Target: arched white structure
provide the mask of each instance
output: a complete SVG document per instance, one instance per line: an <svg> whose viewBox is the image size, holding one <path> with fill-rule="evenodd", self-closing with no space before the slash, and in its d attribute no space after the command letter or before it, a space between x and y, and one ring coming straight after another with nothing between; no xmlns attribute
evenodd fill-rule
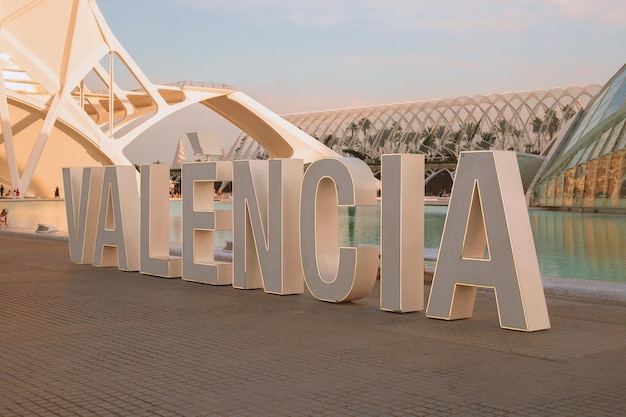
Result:
<svg viewBox="0 0 626 417"><path fill-rule="evenodd" d="M574 86L568 87L440 99L288 114L282 115L285 119L339 153L356 154L375 163L383 153L424 153L427 161L448 160L455 162L461 151L482 149L509 150L532 154L543 154L555 137L558 129L588 104L592 97L600 91L601 85L589 85L584 87ZM263 153L263 150L251 149L257 144L251 144L244 132L234 146L240 153L231 152L230 157L235 160L244 152L250 154Z"/></svg>
<svg viewBox="0 0 626 417"><path fill-rule="evenodd" d="M94 0L36 0L24 1L0 0L0 62L2 77L0 84L0 114L2 135L0 139L0 184L22 191L20 196L52 197L55 187L62 184L61 167L118 164L131 164L123 152L126 146L152 125L183 108L200 103L214 110L260 142L269 151L270 157L298 157L308 162L337 154L240 91L225 85L185 82L169 85L156 85L148 79L111 32Z"/></svg>

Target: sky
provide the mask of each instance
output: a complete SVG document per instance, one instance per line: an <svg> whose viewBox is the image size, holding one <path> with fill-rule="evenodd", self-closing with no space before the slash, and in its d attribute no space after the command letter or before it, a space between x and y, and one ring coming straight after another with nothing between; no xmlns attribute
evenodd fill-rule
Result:
<svg viewBox="0 0 626 417"><path fill-rule="evenodd" d="M98 0L97 4L116 37L151 81L159 84L187 80L230 84L275 112L281 114L494 93L605 83L626 63L626 2L619 0L319 0L312 1L272 0ZM128 148L127 153L133 162L146 163L158 160L171 163L180 137L188 130L206 130L216 132L226 150L240 131L203 106L194 106L169 118L145 133ZM189 145L185 143L187 158L193 158Z"/></svg>

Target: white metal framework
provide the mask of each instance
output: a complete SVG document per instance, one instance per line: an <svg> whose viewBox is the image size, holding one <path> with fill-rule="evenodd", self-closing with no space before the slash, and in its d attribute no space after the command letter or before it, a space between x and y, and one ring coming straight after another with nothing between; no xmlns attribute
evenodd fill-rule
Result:
<svg viewBox="0 0 626 417"><path fill-rule="evenodd" d="M383 153L424 153L427 160L456 160L461 151L483 149L506 150L536 154L543 154L561 126L584 107L600 89L601 85L591 85L582 87L557 88L453 98L300 113L282 115L284 118L339 153L358 156L375 163ZM249 140L244 132L231 152L230 157L236 159L243 155L263 154L263 150Z"/></svg>
<svg viewBox="0 0 626 417"><path fill-rule="evenodd" d="M61 167L130 164L123 151L126 146L152 125L179 110L197 103L204 104L261 142L273 157L297 157L309 162L324 156L338 155L275 114L242 92L225 85L185 82L167 85L156 85L148 79L111 32L94 0L0 0L0 70L2 77L0 84L0 182L8 189L21 191L20 196L52 197L55 187L62 185Z"/></svg>

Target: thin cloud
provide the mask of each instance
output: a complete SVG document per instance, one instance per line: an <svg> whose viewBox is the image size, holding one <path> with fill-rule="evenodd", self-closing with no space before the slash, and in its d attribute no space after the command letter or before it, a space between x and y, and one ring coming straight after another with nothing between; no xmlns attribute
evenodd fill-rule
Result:
<svg viewBox="0 0 626 417"><path fill-rule="evenodd" d="M454 61L438 57L430 58L411 56L386 56L364 55L327 55L326 58L333 61L353 63L363 63L385 65L408 65L421 66L428 65L432 66L451 65L455 63Z"/></svg>
<svg viewBox="0 0 626 417"><path fill-rule="evenodd" d="M567 18L582 21L594 21L600 23L605 23L621 25L626 24L626 3L622 0L596 0L592 1L578 0L550 0L559 13Z"/></svg>
<svg viewBox="0 0 626 417"><path fill-rule="evenodd" d="M421 0L412 1L406 0L318 0L314 2L295 2L291 0L164 0L183 8L189 8L215 14L231 14L251 24L264 25L287 23L298 27L355 27L378 31L408 31L427 30L460 32L470 30L511 33L520 33L530 26L543 22L567 20L607 24L618 26L626 24L626 3L622 0L533 0L525 1L475 0L470 2L463 0L445 0L436 2Z"/></svg>
<svg viewBox="0 0 626 417"><path fill-rule="evenodd" d="M319 0L315 2L294 2L290 0L266 0L261 2L249 0L165 0L174 3L179 7L196 9L206 13L229 14L250 24L261 25L282 24L287 23L295 26L312 28L347 27L383 32L404 31L448 31L459 32L467 30L518 32L524 29L537 14L535 9L544 5L544 1L519 2L503 2L499 0L466 1L454 0L434 2L430 1L382 0L359 1L351 0Z"/></svg>

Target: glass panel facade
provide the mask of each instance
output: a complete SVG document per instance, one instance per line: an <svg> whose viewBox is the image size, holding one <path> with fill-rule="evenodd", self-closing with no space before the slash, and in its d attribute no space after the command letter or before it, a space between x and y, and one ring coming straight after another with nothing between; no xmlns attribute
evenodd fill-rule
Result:
<svg viewBox="0 0 626 417"><path fill-rule="evenodd" d="M606 85L592 101L573 130L555 153L549 167L538 180L533 189L533 201L535 205L551 207L577 207L617 209L626 209L626 67L625 65Z"/></svg>

